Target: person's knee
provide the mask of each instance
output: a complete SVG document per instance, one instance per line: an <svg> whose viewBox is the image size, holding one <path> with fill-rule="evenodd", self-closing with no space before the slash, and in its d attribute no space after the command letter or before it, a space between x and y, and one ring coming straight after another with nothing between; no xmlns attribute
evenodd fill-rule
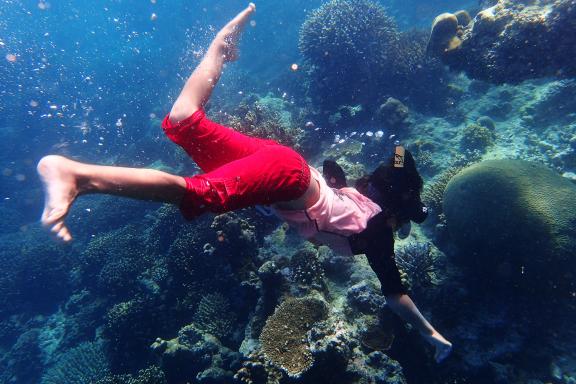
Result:
<svg viewBox="0 0 576 384"><path fill-rule="evenodd" d="M169 115L169 119L172 124L177 124L182 121L194 115L200 108L200 107L189 101L179 98L174 104L171 110Z"/></svg>

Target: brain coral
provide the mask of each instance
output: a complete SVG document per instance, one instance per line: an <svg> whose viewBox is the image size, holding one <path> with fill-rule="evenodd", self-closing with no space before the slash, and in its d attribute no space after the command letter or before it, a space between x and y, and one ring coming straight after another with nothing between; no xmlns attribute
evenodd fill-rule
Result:
<svg viewBox="0 0 576 384"><path fill-rule="evenodd" d="M308 346L307 333L315 322L325 319L327 315L327 305L319 299L309 298L291 298L284 301L280 304L272 316L268 318L260 336L263 352L268 359L288 373L289 376L297 377L311 367L313 363L313 358Z"/></svg>
<svg viewBox="0 0 576 384"><path fill-rule="evenodd" d="M493 160L479 163L466 168L451 179L444 192L444 211L451 236L460 249L461 261L473 267L474 275L484 280L489 277L500 289L503 285L521 289L525 292L536 295L555 289L559 292L574 292L575 282L573 271L576 266L576 185L543 166L529 162L517 160Z"/></svg>

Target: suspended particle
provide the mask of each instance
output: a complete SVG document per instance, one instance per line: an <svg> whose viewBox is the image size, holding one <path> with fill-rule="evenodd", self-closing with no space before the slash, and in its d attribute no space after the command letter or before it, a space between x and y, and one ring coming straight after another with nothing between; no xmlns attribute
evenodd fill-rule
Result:
<svg viewBox="0 0 576 384"><path fill-rule="evenodd" d="M255 20L251 20L250 22L250 26L253 27L257 26L256 25L256 21Z"/></svg>
<svg viewBox="0 0 576 384"><path fill-rule="evenodd" d="M365 134L367 135L365 136L371 137L375 134L371 131L367 131Z"/></svg>
<svg viewBox="0 0 576 384"><path fill-rule="evenodd" d="M115 123L116 127L121 128L123 125L122 119L120 118L116 120L118 121Z"/></svg>
<svg viewBox="0 0 576 384"><path fill-rule="evenodd" d="M50 6L50 4L44 1L39 1L37 5L40 10L47 10Z"/></svg>
<svg viewBox="0 0 576 384"><path fill-rule="evenodd" d="M5 56L7 61L13 63L17 61L17 56L13 54L8 54Z"/></svg>
<svg viewBox="0 0 576 384"><path fill-rule="evenodd" d="M29 103L30 107L34 107L32 108L38 107L39 103L35 100L31 100Z"/></svg>
<svg viewBox="0 0 576 384"><path fill-rule="evenodd" d="M378 131L375 133L375 137L378 138L382 138L384 134L384 132L382 131Z"/></svg>
<svg viewBox="0 0 576 384"><path fill-rule="evenodd" d="M149 116L150 119L155 119L157 117L155 113L150 113Z"/></svg>
<svg viewBox="0 0 576 384"><path fill-rule="evenodd" d="M156 4L158 2L155 0L151 0L149 1L153 4Z"/></svg>
<svg viewBox="0 0 576 384"><path fill-rule="evenodd" d="M298 71L299 67L299 65L295 63L294 62L291 66L291 70L295 72L296 71Z"/></svg>
<svg viewBox="0 0 576 384"><path fill-rule="evenodd" d="M305 127L308 128L314 128L315 126L315 124L311 121L309 121L305 123Z"/></svg>
<svg viewBox="0 0 576 384"><path fill-rule="evenodd" d="M156 13L152 13L150 17L151 22L152 21L156 21L158 17Z"/></svg>

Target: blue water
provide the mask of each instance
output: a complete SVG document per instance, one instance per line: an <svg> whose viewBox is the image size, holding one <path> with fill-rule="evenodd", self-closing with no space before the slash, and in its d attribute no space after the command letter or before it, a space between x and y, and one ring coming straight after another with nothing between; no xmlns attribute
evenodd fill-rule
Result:
<svg viewBox="0 0 576 384"><path fill-rule="evenodd" d="M59 154L86 162L133 167L157 167L182 175L198 171L163 135L159 125L219 28L247 4L237 0L180 0L32 1L0 0L0 296L0 384L53 382L88 383L110 374L137 374L140 369L158 365L170 382L241 382L232 377L249 358L240 345L252 317L263 323L279 301L262 311L265 294L250 285L264 262L271 260L280 265L303 245L293 238L278 246L265 239L281 224L251 211L238 214L250 224L255 237L248 241L237 222L218 224L211 217L186 225L175 211L166 214L159 204L92 196L77 202L69 220L76 242L67 246L57 245L39 227L44 195L35 167L42 155ZM335 120L336 110L318 102L310 67L298 47L300 29L310 12L325 3L319 0L261 1L241 40L239 61L227 65L210 103L210 113L238 113L238 105L268 96L281 103L305 132L300 149L315 166L325 157L346 156L349 172L355 173L354 164L372 167L385 146L372 135L380 130L385 140L401 139L416 154L426 183L430 183L465 151L457 146L465 125L484 114L497 121L496 148L484 157L467 154L466 164L499 157L537 161L569 179L576 169L573 153L576 124L572 79L547 78L509 86L480 84L475 92L466 75L445 72L450 89L437 98L425 92L397 95L411 109L412 129L398 133L372 118L376 102L351 100L349 105L366 104L359 118ZM378 360L383 355L400 363L404 376L385 365L370 369L392 371L385 382L371 371L362 378L321 379L322 368L329 374L330 361L307 377L282 382L314 382L505 383L576 383L576 358L573 347L574 293L566 288L559 303L552 295L542 300L550 306L539 312L542 303L518 293L480 295L493 281L470 282L460 270L454 244L435 223L413 234L412 241L430 243L443 254L434 276L435 284L414 295L425 312L455 344L454 354L443 365L435 366L429 346L414 332L397 323L393 350L366 357L373 351L356 343L364 358ZM173 340L184 326L198 321L201 298L216 291L224 297L234 315L234 332L220 338L227 349L211 353L225 356L227 376L214 373L214 381L196 375L209 367L197 351L176 362L153 355L149 347L156 339ZM380 0L401 31L419 29L428 32L435 15L464 8L475 14L482 6L475 1ZM522 127L523 105L539 108L531 98L535 93L545 95L550 86L566 91L558 97L564 125L538 125ZM328 285L340 287L325 297L345 296L353 277L340 278L324 259ZM215 258L186 264L185 259L208 253L205 243L215 247ZM357 139L366 151L346 153L345 146ZM437 80L424 77L419 82L426 90L437 86ZM70 367L84 364L91 367L84 377ZM114 311L122 312L123 326L113 322ZM292 288L281 292L299 296L295 281ZM395 97L386 90L374 89L375 94ZM542 339L529 333L544 327ZM194 250L179 258L180 247ZM347 316L351 324L359 319L351 311ZM512 137L525 133L526 140L513 141ZM501 265L501 276L507 276L508 265ZM319 130L306 129L308 120ZM541 348L541 354L525 352Z"/></svg>

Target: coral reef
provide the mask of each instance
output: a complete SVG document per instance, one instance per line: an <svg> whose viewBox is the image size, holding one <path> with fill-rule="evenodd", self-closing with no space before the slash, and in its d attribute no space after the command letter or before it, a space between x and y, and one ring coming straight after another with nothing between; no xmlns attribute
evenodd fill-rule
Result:
<svg viewBox="0 0 576 384"><path fill-rule="evenodd" d="M226 337L233 331L236 318L230 307L228 299L221 294L217 293L212 293L204 296L198 305L194 318L194 324L200 331L208 333L220 339L222 339Z"/></svg>
<svg viewBox="0 0 576 384"><path fill-rule="evenodd" d="M376 118L388 129L392 132L399 133L405 131L409 125L408 117L409 119L409 111L408 107L398 100L392 97L390 97L381 105L376 112Z"/></svg>
<svg viewBox="0 0 576 384"><path fill-rule="evenodd" d="M576 9L572 0L546 0L535 2L527 0L523 1L500 0L497 4L483 10L477 14L472 22L466 25L460 24L456 15L444 14L437 17L432 28L429 50L440 58L453 69L462 70L472 78L498 83L517 83L527 79L549 76L576 76L576 68L571 57L576 42L575 37L576 25L575 21Z"/></svg>
<svg viewBox="0 0 576 384"><path fill-rule="evenodd" d="M468 150L478 150L482 152L486 150L486 148L494 144L495 138L495 134L493 130L482 125L478 124L470 124L464 129L462 133L461 144L462 148Z"/></svg>
<svg viewBox="0 0 576 384"><path fill-rule="evenodd" d="M0 237L2 244L0 248L0 268L2 272L0 276L0 318L19 312L40 312L53 310L58 302L64 298L70 293L69 270L73 264L71 255L52 241L47 234L34 226L24 232L7 234Z"/></svg>
<svg viewBox="0 0 576 384"><path fill-rule="evenodd" d="M576 240L573 225L576 219L576 185L545 167L531 162L508 160L493 160L479 163L464 169L449 181L444 194L444 210L452 239L460 249L460 261L473 269L473 274L480 279L488 278L500 289L518 289L535 297L557 292L557 299L575 289L571 271L575 264Z"/></svg>
<svg viewBox="0 0 576 384"><path fill-rule="evenodd" d="M109 368L102 345L94 342L83 343L72 349L64 353L53 367L49 368L42 378L41 384L83 384L93 382L105 377L109 372Z"/></svg>
<svg viewBox="0 0 576 384"><path fill-rule="evenodd" d="M348 303L353 307L363 313L376 315L381 311L385 304L385 298L380 294L380 290L370 283L371 282L362 281L348 288L346 295Z"/></svg>
<svg viewBox="0 0 576 384"><path fill-rule="evenodd" d="M462 166L451 166L435 177L433 181L426 184L422 193L422 200L429 209L430 216L436 219L434 221L436 223L444 221L443 206L443 202L445 189L451 179L462 170ZM430 219L428 222L432 222Z"/></svg>
<svg viewBox="0 0 576 384"><path fill-rule="evenodd" d="M90 383L97 384L167 384L166 378L163 372L159 368L155 366L151 366L151 367L140 370L136 376L128 374L107 376L101 379Z"/></svg>
<svg viewBox="0 0 576 384"><path fill-rule="evenodd" d="M411 242L403 246L399 247L395 250L395 256L399 269L407 275L407 284L412 291L418 292L432 285L434 278L434 273L436 269L435 261L435 257L430 243Z"/></svg>
<svg viewBox="0 0 576 384"><path fill-rule="evenodd" d="M165 340L158 338L151 346L152 350L160 357L161 365L167 377L168 382L186 382L194 380L200 383L223 382L231 382L235 372L240 368L240 354L222 345L214 336L202 332L193 325L188 325L180 329L176 338L171 340Z"/></svg>
<svg viewBox="0 0 576 384"><path fill-rule="evenodd" d="M325 278L324 269L317 250L315 249L304 248L295 253L291 258L290 263L292 271L292 280L302 288L321 290L325 287L324 276Z"/></svg>
<svg viewBox="0 0 576 384"><path fill-rule="evenodd" d="M330 95L330 99L321 97L319 101L336 106L354 104L349 101L363 102L375 97L375 88L369 82L371 78L380 74L393 60L393 48L397 45L398 31L393 19L389 17L383 7L369 0L352 1L348 0L332 0L311 12L301 28L299 46L302 53L312 63L315 93L326 96Z"/></svg>
<svg viewBox="0 0 576 384"><path fill-rule="evenodd" d="M310 351L306 335L315 322L322 320L327 316L327 308L326 303L318 299L311 297L307 298L292 298L284 300L276 310L272 316L268 318L260 336L263 352L268 359L281 368L290 376L297 377L310 368L314 361Z"/></svg>
<svg viewBox="0 0 576 384"><path fill-rule="evenodd" d="M80 255L80 261L76 273L78 277L87 282L90 289L113 296L121 298L129 297L139 287L137 278L153 261L153 256L141 245L145 242L140 236L138 229L134 226L129 225L116 230L100 234L96 236L89 242L87 247Z"/></svg>
<svg viewBox="0 0 576 384"><path fill-rule="evenodd" d="M399 32L395 22L381 5L370 0L353 1L349 0L331 0L310 13L301 28L299 44L300 50L310 63L311 93L318 104L328 111L337 111L343 105L362 105L367 110L374 110L390 96L408 99L423 108L429 108L442 103L444 87L442 83L444 76L443 68L433 59L427 57L425 53L428 34L417 31ZM432 90L436 93L436 98L427 97Z"/></svg>
<svg viewBox="0 0 576 384"><path fill-rule="evenodd" d="M282 144L298 149L301 147L305 134L303 127L305 126L304 111L298 109L286 100L268 95L264 97L259 97L256 95L251 95L243 100L238 107L234 109L233 113L223 116L227 124L241 132L252 136L274 140Z"/></svg>

